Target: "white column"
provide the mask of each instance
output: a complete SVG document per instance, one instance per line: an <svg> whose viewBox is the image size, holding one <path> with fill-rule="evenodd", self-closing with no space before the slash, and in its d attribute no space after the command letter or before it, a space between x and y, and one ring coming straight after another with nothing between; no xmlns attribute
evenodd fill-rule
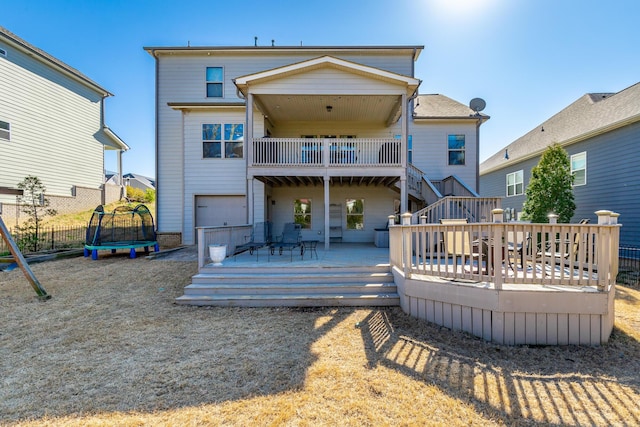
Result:
<svg viewBox="0 0 640 427"><path fill-rule="evenodd" d="M407 96L404 92L401 97L401 143L402 145L401 154L402 174L400 178L401 186L401 212L408 212L408 191L407 187L408 141L408 113Z"/></svg>
<svg viewBox="0 0 640 427"><path fill-rule="evenodd" d="M246 127L244 137L244 152L247 175L247 183L246 187L247 201L247 224L253 224L254 222L255 200L253 190L253 174L249 171L249 167L252 166L253 160L253 96L250 92L247 96L246 105Z"/></svg>
<svg viewBox="0 0 640 427"><path fill-rule="evenodd" d="M324 180L324 232L325 236L324 249L328 250L330 246L330 193L329 191L330 185L329 177L325 175Z"/></svg>
<svg viewBox="0 0 640 427"><path fill-rule="evenodd" d="M401 200L400 212L408 212L408 196L407 187L406 172L406 168L405 171L403 175L400 180Z"/></svg>
<svg viewBox="0 0 640 427"><path fill-rule="evenodd" d="M126 194L124 188L123 177L123 173L122 158L123 150L117 150L117 168L118 180L120 188L120 199L122 199Z"/></svg>

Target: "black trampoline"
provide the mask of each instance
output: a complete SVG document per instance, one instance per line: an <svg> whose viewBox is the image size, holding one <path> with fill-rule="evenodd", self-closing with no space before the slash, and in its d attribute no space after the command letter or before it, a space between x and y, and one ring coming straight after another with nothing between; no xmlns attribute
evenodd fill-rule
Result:
<svg viewBox="0 0 640 427"><path fill-rule="evenodd" d="M119 249L129 249L131 258L136 258L136 248L144 248L145 253L149 253L149 247L153 247L156 252L160 250L156 238L156 232L153 217L146 205L140 204L135 207L121 205L110 212L105 212L102 205L98 206L94 211L87 229L84 250L84 257L91 255L94 260L98 259L98 250L110 250L113 254Z"/></svg>

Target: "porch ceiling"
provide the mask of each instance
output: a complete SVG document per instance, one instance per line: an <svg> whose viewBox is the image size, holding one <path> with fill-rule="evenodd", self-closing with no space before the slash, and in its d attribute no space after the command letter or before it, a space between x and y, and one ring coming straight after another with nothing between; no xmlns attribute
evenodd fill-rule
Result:
<svg viewBox="0 0 640 427"><path fill-rule="evenodd" d="M392 123L398 119L401 112L401 96L395 95L282 95L278 94L270 95L255 95L256 103L261 111L274 124L286 121L358 121Z"/></svg>
<svg viewBox="0 0 640 427"><path fill-rule="evenodd" d="M347 175L345 176L333 176L329 178L331 185L359 185L374 186L381 185L391 187L399 180L399 176L353 176ZM258 180L273 187L297 186L318 185L323 185L324 181L322 176L253 176Z"/></svg>

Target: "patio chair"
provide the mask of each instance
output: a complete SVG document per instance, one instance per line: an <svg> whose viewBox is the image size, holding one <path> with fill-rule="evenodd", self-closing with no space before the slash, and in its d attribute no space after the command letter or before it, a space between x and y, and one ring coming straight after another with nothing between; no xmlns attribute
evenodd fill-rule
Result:
<svg viewBox="0 0 640 427"><path fill-rule="evenodd" d="M248 241L235 247L234 256L248 250L251 255L260 248L270 245L272 239L271 222L261 222L255 223L250 237Z"/></svg>
<svg viewBox="0 0 640 427"><path fill-rule="evenodd" d="M462 257L469 260L472 266L474 260L477 261L477 272L479 272L482 266L482 262L486 257L488 250L486 242L482 241L478 242L472 242L470 231L454 230L452 231L444 231L444 244L447 255L453 257L456 266L458 262L458 258L462 259Z"/></svg>
<svg viewBox="0 0 640 427"><path fill-rule="evenodd" d="M559 239L547 240L544 249L541 248L541 243L539 242L534 246L533 242L529 243L532 248L535 248L536 261L540 261L544 260L546 264L550 264L553 259L555 266L568 266L577 261L579 256L581 245L585 245L588 243L582 241L584 234L579 232L572 235L561 236ZM578 224L585 224L589 223L589 219L582 219ZM588 269L588 262L584 267ZM531 249L529 253L533 253L533 249Z"/></svg>
<svg viewBox="0 0 640 427"><path fill-rule="evenodd" d="M507 239L508 261L510 268L514 271L518 265L518 261L520 261L519 265L524 268L524 256L527 251L528 243L531 240L529 234L522 231L507 231Z"/></svg>
<svg viewBox="0 0 640 427"><path fill-rule="evenodd" d="M303 250L301 242L301 225L294 223L285 223L282 235L270 244L270 252L272 256L277 248L280 256L285 249L290 251L290 257L292 262L292 254L294 249L300 248L302 256Z"/></svg>

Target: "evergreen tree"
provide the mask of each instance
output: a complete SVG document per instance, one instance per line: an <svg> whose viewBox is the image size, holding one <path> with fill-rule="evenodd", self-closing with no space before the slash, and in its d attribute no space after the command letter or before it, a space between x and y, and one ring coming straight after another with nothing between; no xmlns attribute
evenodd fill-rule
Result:
<svg viewBox="0 0 640 427"><path fill-rule="evenodd" d="M55 210L48 207L50 203L45 196L46 188L37 176L27 176L16 186L24 191L20 201L22 208L22 212L28 215L26 223L16 228L23 234L17 243L22 249L26 248L34 252L39 250L40 244L40 228L44 217L49 215L52 216L58 214Z"/></svg>
<svg viewBox="0 0 640 427"><path fill-rule="evenodd" d="M548 214L554 213L559 216L558 221L562 223L569 223L576 209L572 185L575 177L571 174L570 160L568 154L561 146L554 144L546 149L539 162L532 170L531 179L526 190L526 200L523 207L523 218L536 223L548 223Z"/></svg>

